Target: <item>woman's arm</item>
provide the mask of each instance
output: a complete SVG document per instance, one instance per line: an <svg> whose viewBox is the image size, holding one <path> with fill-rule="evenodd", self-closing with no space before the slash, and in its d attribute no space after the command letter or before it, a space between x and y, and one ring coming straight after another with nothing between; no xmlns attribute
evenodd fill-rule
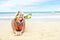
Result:
<svg viewBox="0 0 60 40"><path fill-rule="evenodd" d="M14 23L14 19L11 21L11 25L14 33L16 32L14 32L15 30Z"/></svg>
<svg viewBox="0 0 60 40"><path fill-rule="evenodd" d="M25 20L23 20L23 28L21 32L23 33L25 30Z"/></svg>

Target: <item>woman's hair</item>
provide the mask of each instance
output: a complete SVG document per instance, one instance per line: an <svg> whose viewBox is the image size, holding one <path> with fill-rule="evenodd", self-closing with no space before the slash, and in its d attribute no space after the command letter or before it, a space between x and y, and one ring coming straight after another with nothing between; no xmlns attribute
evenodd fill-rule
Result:
<svg viewBox="0 0 60 40"><path fill-rule="evenodd" d="M16 14L15 19L16 20L18 15L22 12L18 11Z"/></svg>
<svg viewBox="0 0 60 40"><path fill-rule="evenodd" d="M16 16L20 15L18 14L22 12L18 11L16 14Z"/></svg>

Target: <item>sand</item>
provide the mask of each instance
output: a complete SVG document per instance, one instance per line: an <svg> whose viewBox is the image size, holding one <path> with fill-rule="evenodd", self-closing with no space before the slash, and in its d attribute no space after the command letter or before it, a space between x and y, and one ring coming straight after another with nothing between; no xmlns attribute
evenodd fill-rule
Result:
<svg viewBox="0 0 60 40"><path fill-rule="evenodd" d="M13 32L12 31L11 24L9 23L1 23L0 26L0 40L60 40L60 22L26 22L25 32L20 36L14 36Z"/></svg>

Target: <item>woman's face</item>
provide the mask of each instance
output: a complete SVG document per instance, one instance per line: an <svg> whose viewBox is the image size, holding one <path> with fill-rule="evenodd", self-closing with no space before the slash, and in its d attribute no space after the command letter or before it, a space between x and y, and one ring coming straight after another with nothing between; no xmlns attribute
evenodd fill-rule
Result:
<svg viewBox="0 0 60 40"><path fill-rule="evenodd" d="M22 20L23 18L23 14L19 13L18 17L17 15L18 20Z"/></svg>

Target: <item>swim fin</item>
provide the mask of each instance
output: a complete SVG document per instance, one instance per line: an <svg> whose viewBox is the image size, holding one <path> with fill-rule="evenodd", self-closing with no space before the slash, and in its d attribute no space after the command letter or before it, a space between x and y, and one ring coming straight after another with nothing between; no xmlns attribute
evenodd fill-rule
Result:
<svg viewBox="0 0 60 40"><path fill-rule="evenodd" d="M29 14L23 17L26 19L30 19L32 16L32 14Z"/></svg>

